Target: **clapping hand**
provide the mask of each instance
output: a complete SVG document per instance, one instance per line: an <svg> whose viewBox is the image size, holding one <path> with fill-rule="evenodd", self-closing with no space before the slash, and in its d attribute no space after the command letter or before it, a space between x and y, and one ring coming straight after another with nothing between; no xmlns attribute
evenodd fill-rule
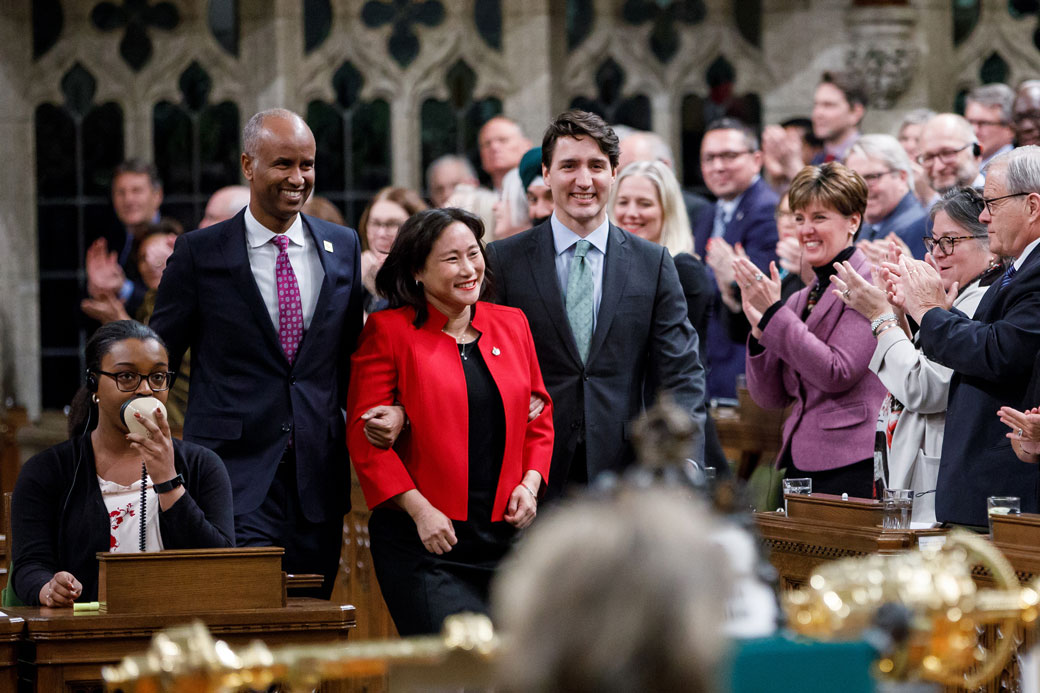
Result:
<svg viewBox="0 0 1040 693"><path fill-rule="evenodd" d="M998 416L1003 423L1013 430L1005 435L1013 441L1018 441L1024 452L1033 455L1040 454L1040 408L1036 407L1022 412L1007 406L998 409Z"/></svg>
<svg viewBox="0 0 1040 693"><path fill-rule="evenodd" d="M103 238L98 238L88 247L85 258L85 269L87 277L87 290L91 297L98 299L107 294L117 294L121 289L126 278L122 268L119 264L117 253L108 251L107 241Z"/></svg>
<svg viewBox="0 0 1040 693"><path fill-rule="evenodd" d="M766 276L745 257L735 259L733 264L736 281L741 287L742 307L752 329L752 335L756 340L762 335L758 325L764 313L781 298L781 283L775 262L770 263L770 276Z"/></svg>
<svg viewBox="0 0 1040 693"><path fill-rule="evenodd" d="M953 285L949 293L944 289L942 279L937 269L927 262L914 260L903 254L897 263L885 262L882 266L882 275L888 288L889 300L893 305L902 309L919 324L927 311L937 307L947 309L952 303L957 291L957 283Z"/></svg>

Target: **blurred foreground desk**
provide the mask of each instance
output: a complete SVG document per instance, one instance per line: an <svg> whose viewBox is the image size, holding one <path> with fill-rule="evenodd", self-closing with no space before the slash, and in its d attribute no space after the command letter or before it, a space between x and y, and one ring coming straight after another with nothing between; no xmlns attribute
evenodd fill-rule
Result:
<svg viewBox="0 0 1040 693"><path fill-rule="evenodd" d="M204 622L215 637L239 648L256 639L261 639L270 646L311 644L344 641L355 622L354 607L313 599L290 599L286 607L281 608L171 615L162 613L131 615L123 614L73 613L71 609L57 609L18 607L5 609L4 613L22 620L17 626L21 636L18 652L19 691L101 693L104 689L100 671L102 665L118 663L125 655L147 651L153 632L197 619ZM5 638L4 624L0 620L0 677L3 671ZM341 690L336 683L328 683L321 690L332 692ZM191 599L190 594L171 595L169 599ZM14 686L1 685L0 690L15 690Z"/></svg>

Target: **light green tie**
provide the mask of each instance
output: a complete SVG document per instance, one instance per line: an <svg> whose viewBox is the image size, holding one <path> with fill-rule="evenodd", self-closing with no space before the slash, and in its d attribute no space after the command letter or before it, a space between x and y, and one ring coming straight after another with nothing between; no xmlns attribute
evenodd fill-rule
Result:
<svg viewBox="0 0 1040 693"><path fill-rule="evenodd" d="M592 245L588 240L579 240L576 244L573 258L570 267L566 293L566 312L582 363L587 361L593 332L594 314L594 283L591 268L585 258Z"/></svg>

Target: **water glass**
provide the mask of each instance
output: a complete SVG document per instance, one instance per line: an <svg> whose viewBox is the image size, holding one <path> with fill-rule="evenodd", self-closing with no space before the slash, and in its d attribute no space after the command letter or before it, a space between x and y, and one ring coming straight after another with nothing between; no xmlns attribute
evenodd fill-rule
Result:
<svg viewBox="0 0 1040 693"><path fill-rule="evenodd" d="M910 529L914 492L909 489L883 489L883 520L882 527L888 529Z"/></svg>
<svg viewBox="0 0 1040 693"><path fill-rule="evenodd" d="M1021 514L1021 502L1019 497L1009 496L992 496L987 498L987 515L989 522L989 530L992 537L993 529L992 516L997 515Z"/></svg>
<svg viewBox="0 0 1040 693"><path fill-rule="evenodd" d="M792 478L790 479L783 479L782 484L782 488L784 495L784 511L786 516L788 510L787 505L787 500L786 496L790 494L807 495L811 494L812 488L812 478Z"/></svg>

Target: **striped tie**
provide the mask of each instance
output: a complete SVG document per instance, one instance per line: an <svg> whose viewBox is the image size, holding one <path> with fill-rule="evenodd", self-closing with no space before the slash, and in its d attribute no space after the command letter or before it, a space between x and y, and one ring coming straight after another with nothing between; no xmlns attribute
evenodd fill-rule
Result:
<svg viewBox="0 0 1040 693"><path fill-rule="evenodd" d="M1002 290L1008 286L1012 280L1017 271L1014 264L1009 265L1002 278L1000 286L1000 290Z"/></svg>

